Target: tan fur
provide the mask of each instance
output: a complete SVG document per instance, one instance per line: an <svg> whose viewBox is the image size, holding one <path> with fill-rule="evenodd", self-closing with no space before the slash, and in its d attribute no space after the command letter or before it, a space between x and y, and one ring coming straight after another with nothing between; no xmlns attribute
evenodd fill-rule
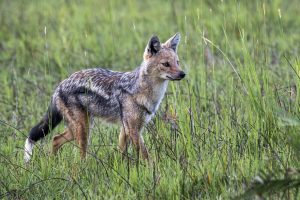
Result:
<svg viewBox="0 0 300 200"><path fill-rule="evenodd" d="M119 145L121 149L121 151L127 149L123 147L128 142L125 140L129 139L127 137L128 135L133 144L138 154L141 151L143 159L148 159L149 158L148 151L144 144L143 137L142 139L141 133L143 126L145 122L144 117L140 110L135 106L135 101L136 100L132 99L125 102L123 113L124 113L124 115L123 124L121 129L123 129L120 134L119 139L121 139Z"/></svg>
<svg viewBox="0 0 300 200"><path fill-rule="evenodd" d="M61 146L65 143L69 141L71 141L75 138L78 145L79 145L81 158L85 158L86 156L86 152L88 136L88 131L89 127L88 122L88 117L87 113L78 109L72 109L72 110L65 106L65 104L59 98L58 101L57 105L59 109L60 109L65 120L67 124L67 129L63 134L55 136L53 140L53 148L51 152L56 153Z"/></svg>
<svg viewBox="0 0 300 200"><path fill-rule="evenodd" d="M176 53L172 50L165 47L162 47L162 48L158 54L150 57L145 60L148 64L150 67L148 68L147 75L152 75L150 76L156 77L165 78L164 74L165 75L176 78L182 70L181 69L179 63L179 59ZM170 67L166 67L161 64L167 61L170 65Z"/></svg>
<svg viewBox="0 0 300 200"><path fill-rule="evenodd" d="M121 153L125 153L125 152L127 149L129 139L129 135L126 134L123 127L121 127L121 130L119 136L119 148L121 152Z"/></svg>
<svg viewBox="0 0 300 200"><path fill-rule="evenodd" d="M58 150L61 146L67 142L74 140L74 138L73 133L69 130L68 129L62 134L57 135L53 138L53 142L52 153L55 154L56 154Z"/></svg>

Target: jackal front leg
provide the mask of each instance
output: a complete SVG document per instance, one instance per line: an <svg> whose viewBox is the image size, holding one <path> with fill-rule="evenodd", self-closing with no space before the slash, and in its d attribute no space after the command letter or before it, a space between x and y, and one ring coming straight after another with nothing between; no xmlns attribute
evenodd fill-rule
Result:
<svg viewBox="0 0 300 200"><path fill-rule="evenodd" d="M147 149L144 143L143 137L141 134L139 137L139 141L140 149L142 153L143 159L145 159L149 161L149 154Z"/></svg>
<svg viewBox="0 0 300 200"><path fill-rule="evenodd" d="M143 137L140 134L142 127L140 124L143 124L135 121L135 120L131 120L126 122L127 125L123 131L123 134L121 130L121 133L119 137L119 143L121 151L122 151L122 148L125 151L127 147L126 146L130 136L130 138L134 146L139 158L139 153L142 153L142 158L146 160L149 160L149 156L148 151L144 143Z"/></svg>
<svg viewBox="0 0 300 200"><path fill-rule="evenodd" d="M119 148L123 156L123 160L125 155L126 153L127 155L127 151L129 143L129 135L127 134L126 133L123 127L121 127L121 130L119 136Z"/></svg>

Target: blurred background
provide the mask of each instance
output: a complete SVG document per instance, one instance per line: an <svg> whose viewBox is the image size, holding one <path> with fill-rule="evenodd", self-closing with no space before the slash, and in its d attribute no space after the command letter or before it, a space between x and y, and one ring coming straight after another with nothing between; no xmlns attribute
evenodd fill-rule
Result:
<svg viewBox="0 0 300 200"><path fill-rule="evenodd" d="M87 1L43 1L1 0L0 5L0 137L0 197L27 198L45 197L50 198L134 198L151 199L160 198L175 199L203 198L208 199L231 198L247 192L264 196L264 192L248 191L255 183L254 176L266 183L286 178L299 180L299 135L300 115L299 111L300 39L299 0L252 0L228 0L144 1L93 0ZM49 157L50 142L52 135L38 145L33 163L27 170L23 169L23 143L30 129L45 112L53 91L59 82L80 69L98 67L121 71L133 70L141 63L144 49L150 37L154 34L163 42L179 31L182 37L178 52L182 67L188 73L184 81L170 84L168 93L153 123L145 131L145 141L156 164L149 168L142 165L140 170L135 164L123 162L117 150L118 127L111 127L99 122L93 130L93 138L90 150L92 154L85 163L79 161L76 144L67 146L57 158ZM286 188L275 186L271 191L278 191L285 198L299 198L293 184ZM62 125L54 133L64 130ZM292 171L292 178L286 175Z"/></svg>

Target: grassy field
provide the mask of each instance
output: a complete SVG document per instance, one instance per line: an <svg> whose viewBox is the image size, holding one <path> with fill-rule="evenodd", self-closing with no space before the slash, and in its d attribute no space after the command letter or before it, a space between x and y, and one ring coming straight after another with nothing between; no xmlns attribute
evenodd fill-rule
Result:
<svg viewBox="0 0 300 200"><path fill-rule="evenodd" d="M97 1L17 1L1 0L0 6L0 199L192 199L229 199L241 195L261 176L284 178L284 171L300 168L300 151L292 147L299 139L300 114L299 105L300 80L300 35L299 0L286 1L282 0L227 1L223 0L151 1ZM146 43L152 34L157 34L163 42L176 32L181 32L182 38L178 52L182 67L188 74L183 81L170 84L165 98L156 116L144 131L144 138L155 164L149 166L143 162L137 165L134 156L134 151L130 149L131 158L123 161L117 147L119 127L108 125L97 121L92 131L92 139L87 160L81 161L76 143L68 143L57 156L50 156L51 138L64 129L63 124L36 146L33 159L29 166L23 164L23 145L29 130L39 121L46 110L53 91L59 82L75 71L85 68L102 67L120 71L132 70L140 64ZM278 199L300 198L300 194L293 189L267 197Z"/></svg>

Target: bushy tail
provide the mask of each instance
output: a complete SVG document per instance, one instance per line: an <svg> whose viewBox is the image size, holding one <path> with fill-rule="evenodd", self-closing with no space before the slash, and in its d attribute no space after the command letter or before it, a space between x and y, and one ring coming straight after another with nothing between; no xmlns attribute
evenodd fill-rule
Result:
<svg viewBox="0 0 300 200"><path fill-rule="evenodd" d="M56 107L50 106L47 112L42 119L37 125L32 128L29 134L29 139L35 142L43 138L44 137L61 122L62 118L61 114L60 113L57 109Z"/></svg>
<svg viewBox="0 0 300 200"><path fill-rule="evenodd" d="M29 161L32 154L32 150L35 142L43 138L44 137L62 121L62 116L56 107L52 105L50 105L47 112L42 119L37 125L32 128L27 139L26 138L25 147L25 157L24 155L25 163Z"/></svg>

